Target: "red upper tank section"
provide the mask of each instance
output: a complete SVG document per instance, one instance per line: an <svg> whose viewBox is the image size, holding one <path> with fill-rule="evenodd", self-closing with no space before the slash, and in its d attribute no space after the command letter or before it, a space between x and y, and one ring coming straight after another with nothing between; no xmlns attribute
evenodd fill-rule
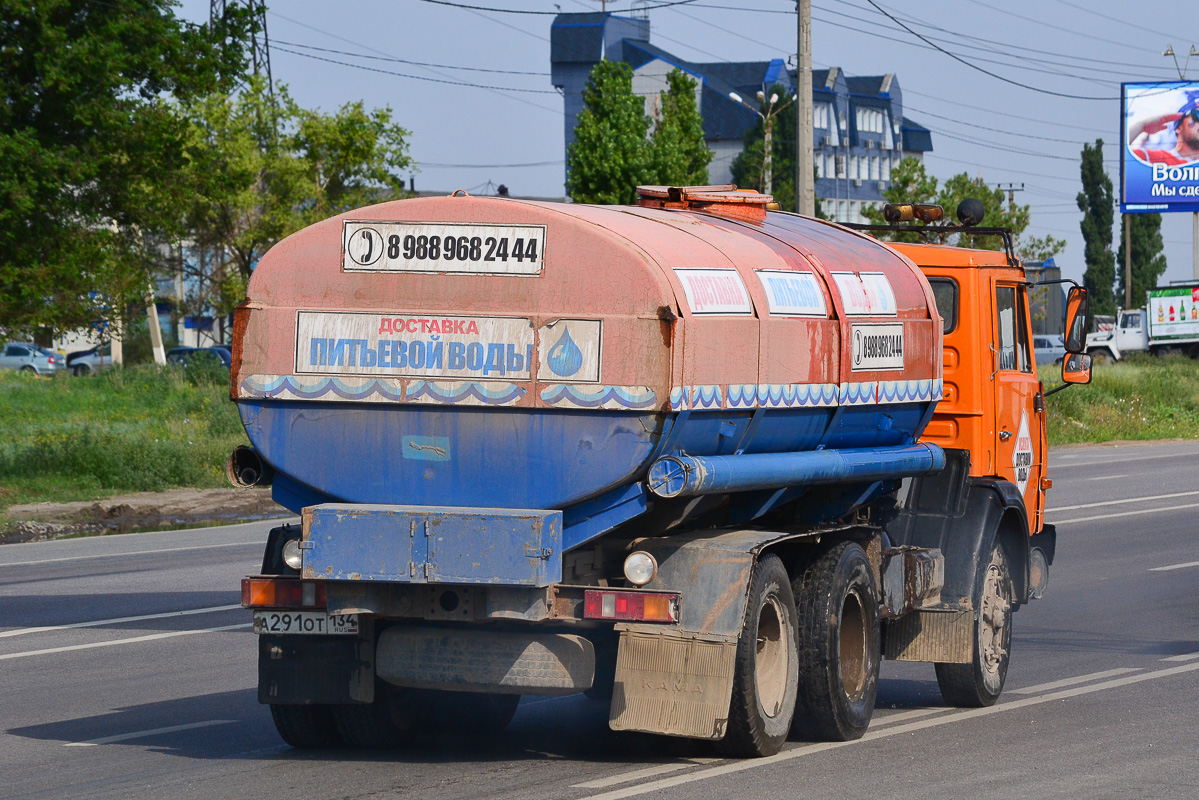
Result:
<svg viewBox="0 0 1199 800"><path fill-rule="evenodd" d="M308 227L276 245L258 264L235 323L234 397L630 410L778 407L936 399L940 393L940 325L930 287L914 264L884 244L831 223L766 209L770 197L720 187L643 187L640 206L609 207L462 196L402 200L356 210Z"/></svg>

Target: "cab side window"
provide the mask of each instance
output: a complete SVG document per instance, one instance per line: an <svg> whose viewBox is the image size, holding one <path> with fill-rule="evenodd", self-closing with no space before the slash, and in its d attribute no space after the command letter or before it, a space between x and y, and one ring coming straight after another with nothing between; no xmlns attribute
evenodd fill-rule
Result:
<svg viewBox="0 0 1199 800"><path fill-rule="evenodd" d="M1003 370L1031 372L1031 361L1029 357L1026 320L1017 302L1017 289L1013 286L1001 286L996 288L997 332L997 343L998 369Z"/></svg>
<svg viewBox="0 0 1199 800"><path fill-rule="evenodd" d="M943 334L948 334L954 331L957 325L958 309L958 283L951 278L930 278L929 282L932 289L936 306L943 321Z"/></svg>

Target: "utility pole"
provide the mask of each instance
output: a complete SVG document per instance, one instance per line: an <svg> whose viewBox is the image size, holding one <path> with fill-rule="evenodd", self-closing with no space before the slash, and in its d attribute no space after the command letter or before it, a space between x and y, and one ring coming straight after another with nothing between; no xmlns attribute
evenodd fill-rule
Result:
<svg viewBox="0 0 1199 800"><path fill-rule="evenodd" d="M254 15L256 29L251 44L252 67L254 75L265 75L268 89L273 95L273 86L270 61L269 42L266 21L266 7L265 0L210 0L210 23L223 16L228 5L243 5Z"/></svg>
<svg viewBox="0 0 1199 800"><path fill-rule="evenodd" d="M810 216L815 216L812 77L811 30L811 0L797 0L797 113L796 190L796 209L799 214Z"/></svg>
<svg viewBox="0 0 1199 800"><path fill-rule="evenodd" d="M1008 194L1009 206L1014 206L1014 192L1026 190L1024 184L1022 183L1017 187L1013 182L1006 185L1001 184L997 184L998 189L1007 193Z"/></svg>

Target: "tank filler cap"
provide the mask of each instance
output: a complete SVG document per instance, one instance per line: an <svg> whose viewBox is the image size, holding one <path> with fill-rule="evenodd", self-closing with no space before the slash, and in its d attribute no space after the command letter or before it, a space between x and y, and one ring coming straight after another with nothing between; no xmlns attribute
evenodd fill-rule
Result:
<svg viewBox="0 0 1199 800"><path fill-rule="evenodd" d="M773 203L774 197L751 190L739 190L735 185L681 186L637 186L639 207L698 211L745 221L761 222L765 220L766 210Z"/></svg>

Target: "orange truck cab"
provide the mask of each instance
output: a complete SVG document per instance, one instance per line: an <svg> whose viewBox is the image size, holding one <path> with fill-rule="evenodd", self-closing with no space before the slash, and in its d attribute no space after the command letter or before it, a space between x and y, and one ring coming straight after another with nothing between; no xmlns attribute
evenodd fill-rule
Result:
<svg viewBox="0 0 1199 800"><path fill-rule="evenodd" d="M943 395L920 439L944 447L948 466L940 474L914 479L897 518L886 527L898 544L938 548L947 556L944 601L972 607L977 616L988 612L976 605L988 594L982 584L999 572L1010 578L1014 605L1044 595L1055 552L1056 532L1045 520L1045 491L1052 486L1047 474L1046 394L1036 371L1028 297L1029 285L1022 264L1014 257L1008 231L970 229L1002 237L1004 250L984 250L931 244L891 243L891 247L914 262L930 282L943 325ZM1090 357L1081 354L1087 306L1085 290L1074 286L1067 304L1067 333L1071 352L1062 367L1063 385L1090 382ZM994 642L979 642L979 649L1005 653L1011 636L1010 629L993 631ZM971 562L988 568L971 570ZM956 586L954 576L966 581Z"/></svg>

